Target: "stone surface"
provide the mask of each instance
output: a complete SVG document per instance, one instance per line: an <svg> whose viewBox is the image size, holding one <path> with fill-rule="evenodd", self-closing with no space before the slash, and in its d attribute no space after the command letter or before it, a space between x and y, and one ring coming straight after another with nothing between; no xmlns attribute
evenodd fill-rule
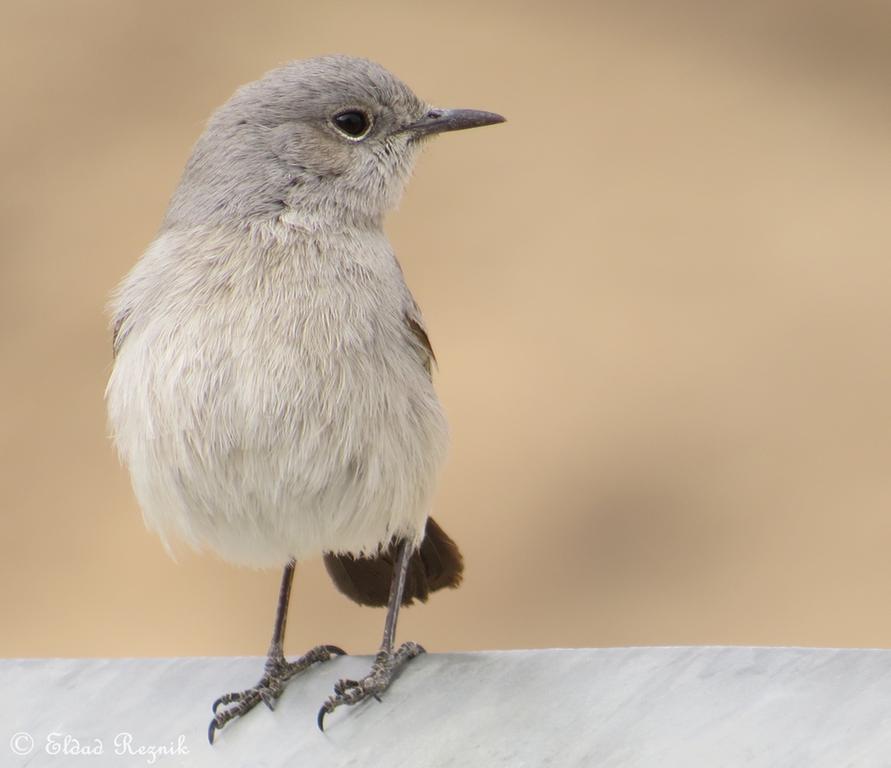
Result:
<svg viewBox="0 0 891 768"><path fill-rule="evenodd" d="M0 660L0 766L267 766L356 767L523 766L685 766L767 766L829 768L891 765L891 651L728 647L639 648L556 650L425 655L410 663L382 700L339 710L328 718L324 735L315 728L316 712L337 678L362 676L372 661L369 657L344 657L312 670L292 682L273 713L262 706L226 728L211 748L205 740L211 701L223 692L254 684L260 673L262 658ZM102 748L101 754L73 754L78 750ZM151 753L159 748L179 754Z"/></svg>

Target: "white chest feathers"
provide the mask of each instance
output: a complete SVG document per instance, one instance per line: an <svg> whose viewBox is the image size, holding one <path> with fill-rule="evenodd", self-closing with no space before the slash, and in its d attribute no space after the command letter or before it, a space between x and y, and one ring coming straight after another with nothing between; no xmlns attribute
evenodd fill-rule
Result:
<svg viewBox="0 0 891 768"><path fill-rule="evenodd" d="M417 540L422 535L435 479L447 442L445 420L407 319L422 322L388 244L380 232L322 237L254 230L167 232L156 240L118 290L114 307L119 323L116 361L107 392L109 416L118 450L127 465L147 524L166 539L174 533L198 548L208 546L229 560L255 566L270 566L328 551L368 553L395 535Z"/></svg>

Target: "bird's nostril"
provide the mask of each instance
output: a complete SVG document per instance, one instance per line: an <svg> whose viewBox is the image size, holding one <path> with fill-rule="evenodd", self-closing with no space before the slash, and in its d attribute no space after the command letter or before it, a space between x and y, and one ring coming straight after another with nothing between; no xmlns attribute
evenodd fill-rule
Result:
<svg viewBox="0 0 891 768"><path fill-rule="evenodd" d="M441 117L443 113L443 111L439 109L432 109L425 115L429 118L434 119Z"/></svg>

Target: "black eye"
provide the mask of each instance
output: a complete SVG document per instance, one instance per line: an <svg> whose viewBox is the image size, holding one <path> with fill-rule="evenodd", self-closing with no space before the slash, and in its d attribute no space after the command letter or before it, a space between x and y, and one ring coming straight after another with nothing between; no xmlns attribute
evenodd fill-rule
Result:
<svg viewBox="0 0 891 768"><path fill-rule="evenodd" d="M368 132L371 122L369 116L364 112L357 110L346 110L335 115L331 120L337 129L351 138L360 138Z"/></svg>

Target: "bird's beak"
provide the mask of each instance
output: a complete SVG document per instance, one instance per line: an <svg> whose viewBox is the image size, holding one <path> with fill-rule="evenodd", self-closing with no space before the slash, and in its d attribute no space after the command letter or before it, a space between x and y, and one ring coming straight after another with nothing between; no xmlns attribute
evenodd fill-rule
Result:
<svg viewBox="0 0 891 768"><path fill-rule="evenodd" d="M419 137L444 132L484 126L505 122L505 117L494 113L483 111L467 109L441 109L435 108L429 110L422 118L406 126L401 130L414 136Z"/></svg>

